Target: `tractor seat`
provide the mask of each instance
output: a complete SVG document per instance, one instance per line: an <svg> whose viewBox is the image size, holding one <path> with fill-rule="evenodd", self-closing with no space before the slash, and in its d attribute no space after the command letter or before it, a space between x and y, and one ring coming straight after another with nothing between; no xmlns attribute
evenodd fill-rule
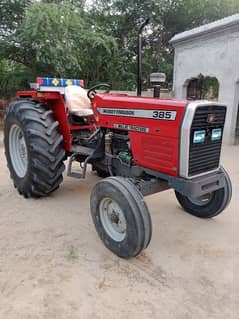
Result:
<svg viewBox="0 0 239 319"><path fill-rule="evenodd" d="M81 87L79 86L74 85L70 85L65 88L65 98L66 106L68 109L69 113L81 117L85 117L93 115L93 111L91 107L91 103L89 98L87 96L87 91Z"/></svg>

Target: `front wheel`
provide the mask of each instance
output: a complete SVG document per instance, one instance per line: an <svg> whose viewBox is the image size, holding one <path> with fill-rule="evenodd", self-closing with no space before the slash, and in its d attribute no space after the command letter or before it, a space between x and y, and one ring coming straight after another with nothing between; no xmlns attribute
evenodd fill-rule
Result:
<svg viewBox="0 0 239 319"><path fill-rule="evenodd" d="M206 194L197 198L193 198L185 196L175 190L176 197L178 201L185 211L197 217L202 218L210 218L214 217L218 215L227 207L231 200L232 192L232 187L231 183L230 178L225 169L221 168L224 174L225 180L225 184L224 188L219 189L211 193Z"/></svg>
<svg viewBox="0 0 239 319"><path fill-rule="evenodd" d="M121 177L109 177L97 183L92 192L91 197L91 212L94 223L99 236L107 248L120 257L127 258L136 256L144 249L148 246L151 238L151 231L152 229L151 220L148 209L141 193L131 181Z"/></svg>

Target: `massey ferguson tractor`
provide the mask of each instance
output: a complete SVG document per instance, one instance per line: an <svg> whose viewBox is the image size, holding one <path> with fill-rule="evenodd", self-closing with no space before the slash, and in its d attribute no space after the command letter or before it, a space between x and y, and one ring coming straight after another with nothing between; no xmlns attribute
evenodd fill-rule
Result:
<svg viewBox="0 0 239 319"><path fill-rule="evenodd" d="M214 102L165 99L159 99L160 76L156 74L152 76L155 87L155 98L141 97L141 33L145 23L139 30L138 97L121 94L110 94L110 85L103 83L95 85L87 91L83 88L84 84L82 80L75 80L39 77L31 90L17 92L17 100L10 105L5 113L4 139L6 158L13 183L18 192L26 198L46 196L57 190L63 179L64 163L68 157L67 175L83 181L87 175L87 167L91 164L93 171L105 178L97 182L92 191L90 203L92 217L99 236L107 248L120 257L127 258L137 255L148 246L151 239L152 227L149 211L143 197L155 193L173 188L178 201L185 211L200 218L211 218L221 213L230 202L232 191L230 179L224 168L220 164L220 158L226 113L226 106ZM104 93L99 93L99 88L106 89Z"/></svg>

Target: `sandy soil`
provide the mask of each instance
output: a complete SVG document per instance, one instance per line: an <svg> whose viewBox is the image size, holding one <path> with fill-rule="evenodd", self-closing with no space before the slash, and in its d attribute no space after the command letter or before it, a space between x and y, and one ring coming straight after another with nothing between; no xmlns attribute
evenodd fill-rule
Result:
<svg viewBox="0 0 239 319"><path fill-rule="evenodd" d="M9 319L44 319L125 318L202 319L211 318L222 319L239 318L239 213L238 208L239 186L239 147L228 147L224 149L223 163L232 176L234 194L230 207L220 216L212 220L201 220L184 213L177 203L172 190L147 198L153 221L153 236L149 248L139 257L128 261L119 259L107 250L98 238L91 220L89 208L89 199L91 188L98 179L93 173L89 173L88 180L83 183L66 177L59 191L48 198L37 200L26 200L16 193L9 178L1 141L0 144L0 318Z"/></svg>

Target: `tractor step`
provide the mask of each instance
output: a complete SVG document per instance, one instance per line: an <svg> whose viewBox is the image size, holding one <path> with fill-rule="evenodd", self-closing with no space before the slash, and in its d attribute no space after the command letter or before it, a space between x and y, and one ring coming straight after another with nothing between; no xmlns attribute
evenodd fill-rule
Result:
<svg viewBox="0 0 239 319"><path fill-rule="evenodd" d="M94 149L83 146L78 145L74 145L72 148L73 153L78 155L89 156L93 155L94 151L95 151Z"/></svg>
<svg viewBox="0 0 239 319"><path fill-rule="evenodd" d="M70 158L68 164L67 172L67 176L68 176L79 179L85 179L86 175L86 173L87 165L95 150L87 147L77 145L73 147L73 153ZM80 172L77 172L73 171L72 166L74 161L76 161L77 155L80 156L86 156L86 158L84 162Z"/></svg>

